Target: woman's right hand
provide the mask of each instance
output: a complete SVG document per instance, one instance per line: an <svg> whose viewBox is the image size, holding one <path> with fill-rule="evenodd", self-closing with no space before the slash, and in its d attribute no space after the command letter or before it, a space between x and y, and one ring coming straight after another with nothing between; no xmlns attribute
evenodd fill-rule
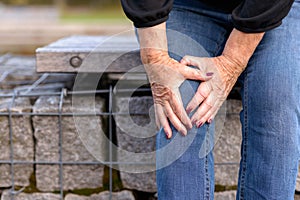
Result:
<svg viewBox="0 0 300 200"><path fill-rule="evenodd" d="M169 124L168 118L173 125L181 134L185 135L187 134L187 130L192 128L192 123L186 112L182 102L181 97L179 90L180 85L187 79L190 79L202 81L206 81L210 79L212 75L211 73L205 74L198 69L195 69L184 65L173 59L169 56L167 51L159 50L150 48L146 49L141 49L141 57L147 74L149 79L152 91L154 102L156 121L158 128L163 127L166 134L167 138L172 138L172 131Z"/></svg>

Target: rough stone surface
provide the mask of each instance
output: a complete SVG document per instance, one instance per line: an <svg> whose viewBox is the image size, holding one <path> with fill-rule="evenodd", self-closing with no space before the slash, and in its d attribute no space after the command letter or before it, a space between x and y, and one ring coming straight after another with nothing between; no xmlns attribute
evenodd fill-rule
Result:
<svg viewBox="0 0 300 200"><path fill-rule="evenodd" d="M224 192L219 192L215 193L215 200L235 200L236 198L236 191L226 191Z"/></svg>
<svg viewBox="0 0 300 200"><path fill-rule="evenodd" d="M84 124L83 129L84 133L79 134L74 122L74 116L62 116L62 160L68 162L92 162L97 161L86 148L79 136L83 134L88 137L92 132L102 127L101 117L97 116L85 116L80 118ZM59 118L56 116L33 116L33 122L35 129L34 135L36 139L36 161L46 161L55 162L59 161ZM88 188L97 188L102 186L103 170L104 169L103 165L63 165L63 180L64 190L68 190ZM37 188L43 191L53 191L58 190L60 186L59 181L59 165L38 165L36 167ZM58 111L59 97L55 97L40 97L35 104L33 110L38 113L55 113ZM80 107L72 108L71 98L64 98L62 113L71 113L69 112L79 113L90 112L86 107ZM99 111L103 111L103 101L97 97L95 107ZM98 143L103 154L106 147ZM82 101L85 101L85 97L82 97Z"/></svg>
<svg viewBox="0 0 300 200"><path fill-rule="evenodd" d="M0 89L12 89L17 86L24 85L30 85L40 78L43 74L36 73L36 65L35 58L31 56L14 56L8 54L0 57ZM69 87L72 85L75 76L71 74L53 74L48 74L47 79L43 81L43 84L52 83L59 83L64 84L64 87Z"/></svg>
<svg viewBox="0 0 300 200"><path fill-rule="evenodd" d="M65 198L63 199L66 200L90 200L90 197L86 196L84 196L73 194L67 194Z"/></svg>
<svg viewBox="0 0 300 200"><path fill-rule="evenodd" d="M33 193L31 194L21 193L15 196L14 195L14 200L60 200L60 195L56 194L46 193ZM5 190L7 191L4 191L1 197L1 200L11 200L11 196L12 197L9 190Z"/></svg>
<svg viewBox="0 0 300 200"><path fill-rule="evenodd" d="M215 180L217 185L233 186L237 185L239 165L238 164L230 165L218 165L218 163L239 163L240 159L240 154L241 136L242 138L241 130L241 126L239 118L239 113L242 108L241 101L237 100L228 100L226 103L226 119L221 133L216 144L214 149L215 163L216 163L215 168ZM219 129L215 131L220 131Z"/></svg>
<svg viewBox="0 0 300 200"><path fill-rule="evenodd" d="M34 158L34 153L33 134L32 130L30 117L28 116L12 116L12 122L11 120L13 139L13 159L16 161L27 161L32 162ZM10 160L10 151L9 116L0 116L0 160L6 161ZM30 177L33 172L33 165L19 165L15 164L14 167L14 179L15 185L22 186L28 186ZM11 187L11 170L10 165L6 164L0 164L0 187ZM12 113L18 113L31 112L31 107L29 99L25 98L16 98L14 105L11 109ZM0 101L0 113L7 113L12 100L11 98L2 98Z"/></svg>
<svg viewBox="0 0 300 200"><path fill-rule="evenodd" d="M109 198L109 191L105 191L98 194L91 195L90 197L82 196L72 194L68 194L65 198L65 200L108 200ZM133 196L132 192L128 191L124 190L126 191L117 192L113 192L112 195L112 200L135 200L134 196Z"/></svg>
<svg viewBox="0 0 300 200"><path fill-rule="evenodd" d="M130 152L141 153L151 152L155 151L155 127L148 124L152 123L153 125L153 121L150 122L149 116L142 115L138 115L130 114L132 121L128 121L128 115L122 115L116 116L117 128L117 134L118 146L122 149ZM120 166L120 173L122 181L124 187L128 189L133 189L141 191L152 192L156 192L156 181L155 172L139 173L128 173L123 171L126 171L125 166ZM129 104L129 113L149 113L149 110L153 103L152 97L134 97L130 98L125 97L117 99L117 111L121 113L128 113L127 107ZM146 160L142 158L138 158L132 161L136 163ZM155 156L145 161L155 163ZM149 127L148 129L143 127L148 125ZM130 165L130 167L141 167L139 166L134 166ZM120 155L119 154L119 159L122 159ZM140 134L146 134L144 135L138 135ZM139 127L135 126L138 125Z"/></svg>
<svg viewBox="0 0 300 200"><path fill-rule="evenodd" d="M300 169L299 167L298 172L296 184L296 191L300 192Z"/></svg>

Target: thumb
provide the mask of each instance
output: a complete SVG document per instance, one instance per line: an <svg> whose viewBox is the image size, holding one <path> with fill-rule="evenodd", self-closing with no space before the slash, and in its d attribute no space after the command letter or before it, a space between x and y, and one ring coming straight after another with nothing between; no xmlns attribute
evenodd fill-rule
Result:
<svg viewBox="0 0 300 200"><path fill-rule="evenodd" d="M212 72L214 71L211 67L211 70L209 70L210 67L208 66L214 66L213 62L212 62L211 58L205 57L200 57L190 56L186 55L188 56L184 56L180 62L180 63L185 65L197 67L199 70L206 73L206 76L211 76L215 73Z"/></svg>
<svg viewBox="0 0 300 200"><path fill-rule="evenodd" d="M187 55L185 56L181 59L180 63L184 65L194 66L199 68L200 67L199 64L199 62L200 64L199 59L201 59L200 57L196 57Z"/></svg>
<svg viewBox="0 0 300 200"><path fill-rule="evenodd" d="M194 68L184 65L180 64L179 68L178 66L178 71L183 75L185 79L197 80L206 81L211 79L213 75L213 73L211 72L206 73L198 69Z"/></svg>

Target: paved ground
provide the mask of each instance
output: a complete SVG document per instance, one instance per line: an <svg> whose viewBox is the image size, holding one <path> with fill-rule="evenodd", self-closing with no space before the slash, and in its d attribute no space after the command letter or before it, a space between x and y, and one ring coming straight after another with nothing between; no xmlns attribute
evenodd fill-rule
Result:
<svg viewBox="0 0 300 200"><path fill-rule="evenodd" d="M25 6L27 7L21 6L8 6L0 5L0 10L1 16L0 21L1 23L9 21L10 22L14 22L12 21L19 22L23 22L30 21L28 22L36 21L41 22L46 21L50 21L58 20L59 16L59 13L55 7L49 6L38 7L32 6Z"/></svg>
<svg viewBox="0 0 300 200"><path fill-rule="evenodd" d="M131 23L121 24L71 24L61 23L59 19L59 12L53 7L4 7L0 5L0 54L7 53L26 53L33 54L35 49L38 47L43 46L60 38L71 35L110 35L119 33L125 30L132 29Z"/></svg>

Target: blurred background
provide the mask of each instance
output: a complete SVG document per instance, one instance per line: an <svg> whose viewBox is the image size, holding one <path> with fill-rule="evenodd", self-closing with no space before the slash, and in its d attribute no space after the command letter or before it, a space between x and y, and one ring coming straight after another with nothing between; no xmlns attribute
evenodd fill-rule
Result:
<svg viewBox="0 0 300 200"><path fill-rule="evenodd" d="M35 49L53 42L62 37L73 35L110 35L118 33L132 27L130 22L123 13L120 2L119 0L2 0L0 3L0 54L10 53L23 54L34 54Z"/></svg>

